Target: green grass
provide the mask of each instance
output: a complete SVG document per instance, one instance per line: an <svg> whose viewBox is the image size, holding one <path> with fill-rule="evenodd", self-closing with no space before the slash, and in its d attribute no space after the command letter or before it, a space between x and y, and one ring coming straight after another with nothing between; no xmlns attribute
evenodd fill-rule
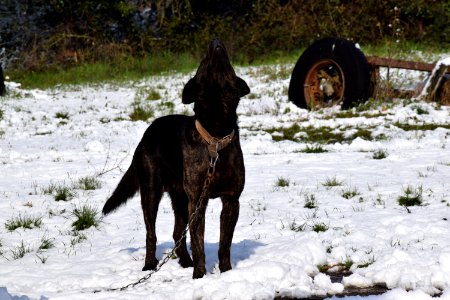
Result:
<svg viewBox="0 0 450 300"><path fill-rule="evenodd" d="M347 258L344 262L332 265L321 265L317 266L320 273L326 273L331 269L338 268L338 271L342 272L343 271L349 271L353 264L353 262L351 259Z"/></svg>
<svg viewBox="0 0 450 300"><path fill-rule="evenodd" d="M305 127L301 127L297 124L293 124L292 126L285 128L275 128L267 129L266 131L271 134L274 141L279 141L288 140L307 143L323 145L338 143L349 143L358 137L368 141L374 140L372 133L370 128L356 128L356 131L349 136L345 133L353 127L348 127L332 128L327 126L317 127L311 126ZM301 132L305 134L300 135L296 135Z"/></svg>
<svg viewBox="0 0 450 300"><path fill-rule="evenodd" d="M82 233L78 231L73 231L72 235L74 236L72 237L70 243L73 248L75 245L80 243L87 239L87 238L86 234Z"/></svg>
<svg viewBox="0 0 450 300"><path fill-rule="evenodd" d="M398 122L397 122L393 124L393 125L405 131L421 131L434 130L438 128L450 129L450 124L406 124Z"/></svg>
<svg viewBox="0 0 450 300"><path fill-rule="evenodd" d="M329 228L329 226L324 223L316 223L312 226L312 230L318 233L320 232L324 232L328 230Z"/></svg>
<svg viewBox="0 0 450 300"><path fill-rule="evenodd" d="M368 259L368 260L357 265L357 268L366 268L371 265L376 261L374 256L372 256L372 257Z"/></svg>
<svg viewBox="0 0 450 300"><path fill-rule="evenodd" d="M56 118L61 119L65 119L65 120L69 119L69 113L67 112L57 112L55 115Z"/></svg>
<svg viewBox="0 0 450 300"><path fill-rule="evenodd" d="M45 195L51 195L54 197L55 201L66 201L70 200L76 196L76 194L71 187L63 185L58 185L53 183L48 186L47 187L42 189L42 193Z"/></svg>
<svg viewBox="0 0 450 300"><path fill-rule="evenodd" d="M275 141L290 140L294 141L296 140L294 137L301 129L299 125L297 124L293 124L293 125L287 128L276 128L268 129L267 132L271 134L272 134L272 139ZM279 133L280 135L277 134Z"/></svg>
<svg viewBox="0 0 450 300"><path fill-rule="evenodd" d="M42 89L51 88L57 85L67 85L90 84L109 82L123 82L131 80L138 80L150 76L172 71L186 73L196 69L199 61L190 54L155 53L154 55L139 58L127 57L110 61L80 64L69 68L55 68L45 71L38 72L32 71L13 71L8 73L11 79L21 83L23 88L40 88Z"/></svg>
<svg viewBox="0 0 450 300"><path fill-rule="evenodd" d="M44 237L42 237L41 240L41 244L39 246L37 251L40 252L47 250L54 247L54 244L53 239L48 238Z"/></svg>
<svg viewBox="0 0 450 300"><path fill-rule="evenodd" d="M334 177L328 178L321 184L324 186L329 188L343 185L343 181L340 180L339 181L335 175Z"/></svg>
<svg viewBox="0 0 450 300"><path fill-rule="evenodd" d="M419 188L414 189L412 186L408 185L404 190L404 194L398 197L397 200L399 204L399 205L407 207L410 206L416 206L421 205L423 201L423 197L422 196L423 190L422 186L417 187Z"/></svg>
<svg viewBox="0 0 450 300"><path fill-rule="evenodd" d="M91 63L87 62L70 67L53 67L45 71L15 70L8 70L8 75L12 81L20 82L23 88L38 88L42 89L51 88L59 85L96 84L106 82L119 83L131 80L138 80L149 76L172 72L178 72L187 73L195 70L201 60L190 53L185 53L155 52L150 55L139 57L134 57L127 55L118 55L116 59ZM361 44L364 54L373 55L421 61L434 61L437 55L445 53L446 48L438 49L436 46L403 42L401 49L397 46L394 51L382 43L378 45ZM239 55L231 62L236 66L252 66L294 64L303 52L304 48L287 51L275 51L253 58L250 63L247 56ZM291 74L291 66L280 70L277 68L275 76L279 78L289 78ZM366 110L368 106L357 107L357 111ZM411 51L411 49L419 51Z"/></svg>
<svg viewBox="0 0 450 300"><path fill-rule="evenodd" d="M306 223L300 224L298 224L294 219L289 225L289 229L295 232L300 232L304 231L306 227Z"/></svg>
<svg viewBox="0 0 450 300"><path fill-rule="evenodd" d="M314 194L310 194L305 196L305 201L304 208L313 209L318 208L317 201Z"/></svg>
<svg viewBox="0 0 450 300"><path fill-rule="evenodd" d="M22 258L28 253L32 252L31 248L27 247L22 240L20 245L12 249L11 248L11 253L13 260L16 260Z"/></svg>
<svg viewBox="0 0 450 300"><path fill-rule="evenodd" d="M5 226L6 229L11 232L19 228L28 229L39 228L42 224L42 219L41 217L37 217L25 216L19 215L18 217L14 217L9 220L6 221Z"/></svg>
<svg viewBox="0 0 450 300"><path fill-rule="evenodd" d="M305 148L300 151L300 152L305 153L324 153L329 152L321 145L311 145L313 146L307 145Z"/></svg>
<svg viewBox="0 0 450 300"><path fill-rule="evenodd" d="M88 205L84 205L81 207L77 207L73 210L73 214L76 218L76 220L72 223L72 227L73 227L75 231L78 231L87 229L91 227L98 227L100 223L100 216L99 218L97 209Z"/></svg>
<svg viewBox="0 0 450 300"><path fill-rule="evenodd" d="M150 118L154 116L154 112L153 109L149 108L146 108L141 105L133 105L133 110L129 115L130 119L133 121L143 121L145 122Z"/></svg>
<svg viewBox="0 0 450 300"><path fill-rule="evenodd" d="M290 184L290 180L285 178L279 177L276 182L275 185L277 187L288 187Z"/></svg>
<svg viewBox="0 0 450 300"><path fill-rule="evenodd" d="M372 158L375 159L379 160L382 159L386 158L388 155L387 151L385 150L383 150L379 149L381 150L376 150L373 154Z"/></svg>
<svg viewBox="0 0 450 300"><path fill-rule="evenodd" d="M345 189L344 189L341 194L342 197L346 199L350 199L358 195L360 195L360 193L356 188L352 188L350 187Z"/></svg>
<svg viewBox="0 0 450 300"><path fill-rule="evenodd" d="M93 190L100 189L102 185L101 184L100 180L93 176L87 176L79 179L75 185L75 188L83 190Z"/></svg>
<svg viewBox="0 0 450 300"><path fill-rule="evenodd" d="M151 89L148 94L146 98L146 100L151 100L149 101L157 100L161 99L161 96L159 92L153 89Z"/></svg>
<svg viewBox="0 0 450 300"><path fill-rule="evenodd" d="M67 201L72 199L75 195L75 194L71 189L71 188L64 186L59 186L61 187L57 187L54 197L55 201Z"/></svg>

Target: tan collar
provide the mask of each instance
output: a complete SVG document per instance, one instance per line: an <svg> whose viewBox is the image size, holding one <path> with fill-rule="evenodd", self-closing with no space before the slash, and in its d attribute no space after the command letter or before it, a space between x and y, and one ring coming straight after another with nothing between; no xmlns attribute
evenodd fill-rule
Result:
<svg viewBox="0 0 450 300"><path fill-rule="evenodd" d="M234 128L233 130L230 134L220 139L215 137L211 136L208 132L201 124L198 120L195 120L195 125L197 130L203 139L203 141L207 144L208 150L212 160L213 160L217 161L218 155L218 151L219 151L229 145L234 137L235 133Z"/></svg>

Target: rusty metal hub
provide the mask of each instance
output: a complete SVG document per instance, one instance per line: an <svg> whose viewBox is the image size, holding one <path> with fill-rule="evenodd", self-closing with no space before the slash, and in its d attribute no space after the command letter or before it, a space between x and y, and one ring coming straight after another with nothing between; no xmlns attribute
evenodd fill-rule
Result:
<svg viewBox="0 0 450 300"><path fill-rule="evenodd" d="M324 60L317 61L310 69L306 76L304 87L304 92L307 105L312 109L317 108L335 106L333 105L341 104L343 98L345 86L345 80L342 69L340 67L336 62L330 59L322 59Z"/></svg>

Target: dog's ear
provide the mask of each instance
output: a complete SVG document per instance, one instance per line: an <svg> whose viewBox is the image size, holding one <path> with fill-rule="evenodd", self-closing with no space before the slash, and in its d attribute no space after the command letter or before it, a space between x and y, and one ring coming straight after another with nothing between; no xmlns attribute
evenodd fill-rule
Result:
<svg viewBox="0 0 450 300"><path fill-rule="evenodd" d="M250 89L247 84L242 78L238 77L237 78L237 86L239 90L239 96L242 97L250 93Z"/></svg>
<svg viewBox="0 0 450 300"><path fill-rule="evenodd" d="M183 89L182 96L182 103L184 104L188 104L192 103L196 100L198 93L198 86L196 76L194 76L194 77L190 79L184 87Z"/></svg>

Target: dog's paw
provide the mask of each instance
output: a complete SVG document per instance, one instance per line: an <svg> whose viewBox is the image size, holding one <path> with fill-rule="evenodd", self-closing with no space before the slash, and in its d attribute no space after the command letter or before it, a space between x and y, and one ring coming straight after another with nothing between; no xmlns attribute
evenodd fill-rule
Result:
<svg viewBox="0 0 450 300"><path fill-rule="evenodd" d="M145 264L143 268L142 267L142 271L146 271L155 270L158 264L158 260L155 259L154 261L150 262L145 262Z"/></svg>
<svg viewBox="0 0 450 300"><path fill-rule="evenodd" d="M227 263L219 263L219 268L221 273L228 271L232 269L231 265L228 261Z"/></svg>
<svg viewBox="0 0 450 300"><path fill-rule="evenodd" d="M197 279L201 278L206 274L206 270L205 269L201 270L194 268L193 277L193 279Z"/></svg>
<svg viewBox="0 0 450 300"><path fill-rule="evenodd" d="M179 262L180 266L184 268L193 267L193 262L191 258L190 257L186 259L184 259L180 258Z"/></svg>

